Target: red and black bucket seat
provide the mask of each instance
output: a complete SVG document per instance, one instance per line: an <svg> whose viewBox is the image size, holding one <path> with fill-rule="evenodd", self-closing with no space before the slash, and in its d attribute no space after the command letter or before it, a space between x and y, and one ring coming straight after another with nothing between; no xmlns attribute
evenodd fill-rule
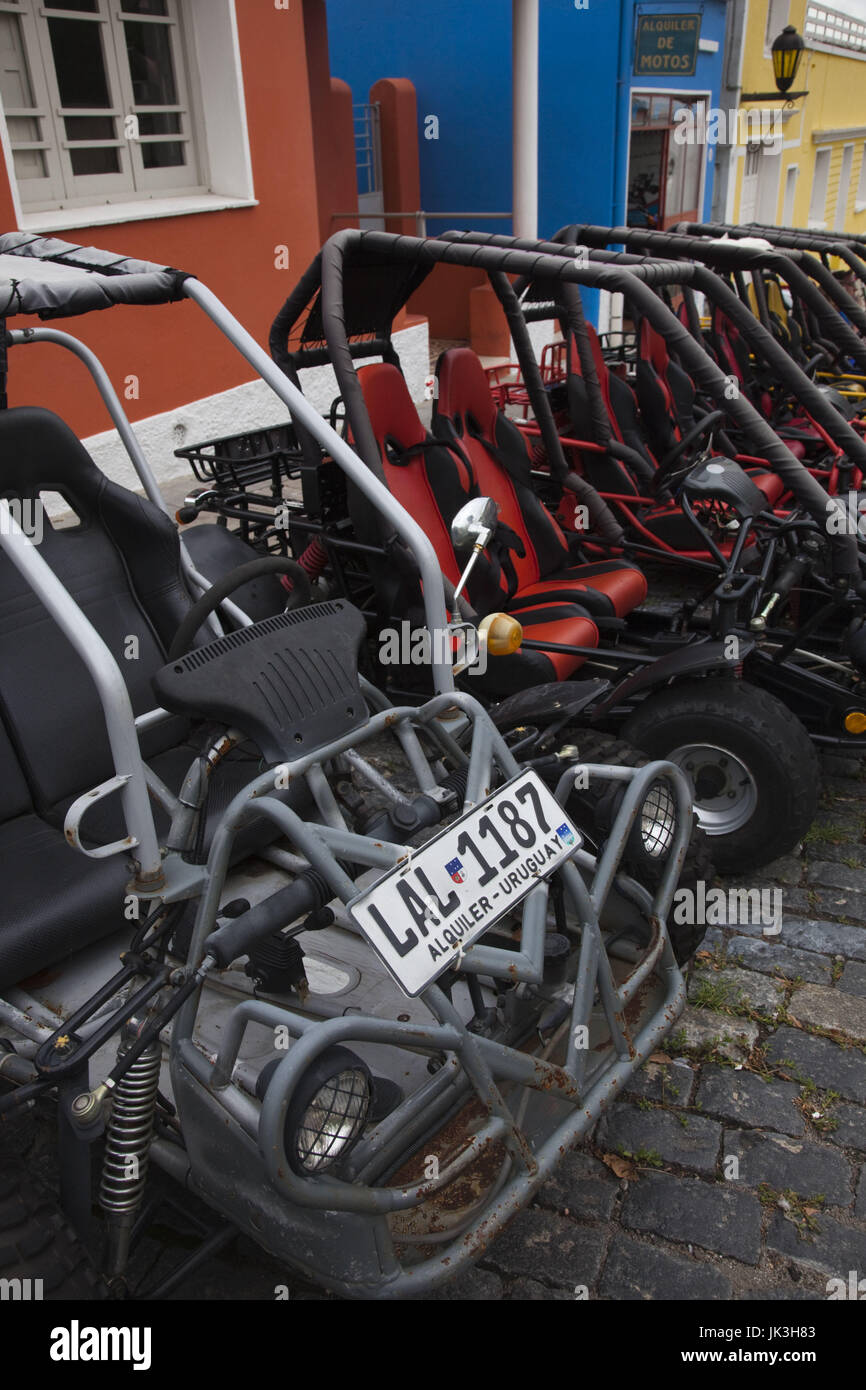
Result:
<svg viewBox="0 0 866 1390"><path fill-rule="evenodd" d="M380 449L384 478L391 492L428 535L443 573L453 586L458 582L462 567L454 551L448 527L464 502L481 494L470 463L461 450L451 448L433 436L423 425L401 372L391 363L372 363L358 368L358 379L372 428ZM468 586L468 596L479 618L496 611L513 612L531 639L593 649L598 643L598 628L584 605L538 595L515 607L511 601L516 591L509 573L513 551L510 534L503 528L476 564ZM478 677L479 687L500 696L534 685L569 678L586 659L579 653L526 651L490 660L487 673ZM411 597L405 594L403 613L410 611Z"/></svg>

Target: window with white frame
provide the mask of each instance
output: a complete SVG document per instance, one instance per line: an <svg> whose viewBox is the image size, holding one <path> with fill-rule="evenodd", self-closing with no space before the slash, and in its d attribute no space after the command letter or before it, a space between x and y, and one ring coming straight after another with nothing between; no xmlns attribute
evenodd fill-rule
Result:
<svg viewBox="0 0 866 1390"><path fill-rule="evenodd" d="M822 227L826 225L826 208L832 152L830 148L824 148L816 151L809 214L809 222L810 226Z"/></svg>
<svg viewBox="0 0 866 1390"><path fill-rule="evenodd" d="M180 0L0 0L0 89L18 193L23 210L33 212L205 191L205 184L196 145Z"/></svg>
<svg viewBox="0 0 866 1390"><path fill-rule="evenodd" d="M834 227L840 230L844 228L850 189L854 152L854 144L848 144L843 147L842 161L834 222Z"/></svg>
<svg viewBox="0 0 866 1390"><path fill-rule="evenodd" d="M794 210L799 170L799 165L790 165L786 172L783 208L782 221L782 226L792 226L794 219Z"/></svg>
<svg viewBox="0 0 866 1390"><path fill-rule="evenodd" d="M790 0L768 0L767 11L767 20L764 45L765 53L770 51L774 42L779 36L789 21Z"/></svg>
<svg viewBox="0 0 866 1390"><path fill-rule="evenodd" d="M866 206L866 143L862 147L858 186L856 196L855 211L862 211Z"/></svg>

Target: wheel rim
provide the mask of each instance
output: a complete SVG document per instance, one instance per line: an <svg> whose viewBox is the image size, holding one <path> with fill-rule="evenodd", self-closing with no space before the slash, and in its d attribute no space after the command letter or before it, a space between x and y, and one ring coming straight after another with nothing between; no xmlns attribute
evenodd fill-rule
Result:
<svg viewBox="0 0 866 1390"><path fill-rule="evenodd" d="M697 744L680 746L668 754L668 758L686 773L693 785L695 810L701 827L708 835L718 836L731 834L740 829L750 820L757 806L758 794L756 782L747 766L729 750L715 745Z"/></svg>

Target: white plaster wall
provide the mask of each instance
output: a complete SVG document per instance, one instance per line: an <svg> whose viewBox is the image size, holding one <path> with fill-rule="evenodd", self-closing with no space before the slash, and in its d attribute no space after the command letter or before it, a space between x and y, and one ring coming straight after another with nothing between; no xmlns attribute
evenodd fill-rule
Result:
<svg viewBox="0 0 866 1390"><path fill-rule="evenodd" d="M529 335L537 361L541 360L543 348L560 337L559 326L557 320L543 320L528 324ZM516 362L516 353L512 340L511 345L511 360Z"/></svg>
<svg viewBox="0 0 866 1390"><path fill-rule="evenodd" d="M187 461L173 457L176 448L245 431L285 423L288 409L263 381L257 379L229 390L135 422L134 431L160 484L193 477ZM424 382L429 372L429 343L427 320L394 334L394 341L413 399L420 404L424 395ZM138 477L114 429L90 437L83 442L99 468L114 481L132 489L140 488ZM331 367L318 367L302 373L302 385L305 395L320 412L326 412L337 393L336 381Z"/></svg>

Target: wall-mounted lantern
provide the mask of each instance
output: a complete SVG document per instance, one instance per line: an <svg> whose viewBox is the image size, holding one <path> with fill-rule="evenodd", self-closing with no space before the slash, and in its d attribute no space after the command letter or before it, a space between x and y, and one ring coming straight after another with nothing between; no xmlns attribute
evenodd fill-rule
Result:
<svg viewBox="0 0 866 1390"><path fill-rule="evenodd" d="M803 38L797 31L794 25L787 25L781 34L777 37L772 46L772 58L776 85L780 94L787 94L792 86L801 62L805 46Z"/></svg>
<svg viewBox="0 0 866 1390"><path fill-rule="evenodd" d="M767 93L743 93L741 100L745 102L776 101L781 93L789 104L808 95L807 91L790 91L798 73L805 48L804 40L793 25L787 25L772 45L772 60L777 91Z"/></svg>

